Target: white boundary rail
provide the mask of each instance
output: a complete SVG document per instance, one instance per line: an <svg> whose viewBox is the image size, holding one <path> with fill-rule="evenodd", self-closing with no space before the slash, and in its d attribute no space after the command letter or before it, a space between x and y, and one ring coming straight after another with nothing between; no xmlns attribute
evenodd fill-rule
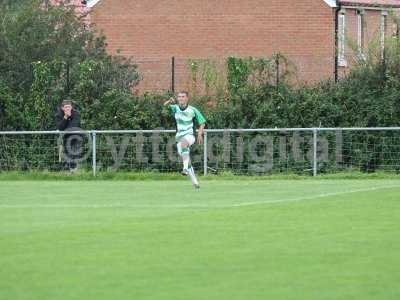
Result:
<svg viewBox="0 0 400 300"><path fill-rule="evenodd" d="M312 166L313 176L317 176L318 172L317 148L318 140L318 134L323 132L368 131L400 131L400 127L347 127L343 128L268 128L246 129L205 129L204 133L203 174L207 176L208 168L208 151L207 147L208 135L210 133L222 133L226 132L237 133L242 133L246 132L250 133L281 132L308 132L312 134L313 140L313 157ZM92 146L92 167L93 175L96 176L96 135L101 134L117 134L160 133L174 133L176 130L169 130L158 129L154 130L91 130L69 131L0 131L0 136L11 135L33 135L52 134L57 135L66 133L69 134L86 134L91 136Z"/></svg>

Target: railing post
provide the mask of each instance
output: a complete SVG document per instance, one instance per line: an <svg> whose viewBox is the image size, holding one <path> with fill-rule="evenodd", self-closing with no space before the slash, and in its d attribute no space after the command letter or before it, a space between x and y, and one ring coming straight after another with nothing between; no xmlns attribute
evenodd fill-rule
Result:
<svg viewBox="0 0 400 300"><path fill-rule="evenodd" d="M203 167L204 165L203 171L203 175L206 176L208 172L208 155L207 150L208 152L208 146L207 148L208 142L207 131L204 132L203 149Z"/></svg>
<svg viewBox="0 0 400 300"><path fill-rule="evenodd" d="M317 145L318 147L317 140L318 137L317 132L318 134L317 129L318 128L314 128L313 131L313 175L314 177L317 176L317 171L318 166L317 157Z"/></svg>
<svg viewBox="0 0 400 300"><path fill-rule="evenodd" d="M93 176L96 176L96 167L97 169L96 162L96 133L94 130L92 133L91 131L92 139L92 166Z"/></svg>

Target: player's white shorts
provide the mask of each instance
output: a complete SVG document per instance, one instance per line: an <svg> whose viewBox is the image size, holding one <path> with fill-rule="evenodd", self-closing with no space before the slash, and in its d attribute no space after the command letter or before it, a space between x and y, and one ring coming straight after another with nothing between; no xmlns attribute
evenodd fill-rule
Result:
<svg viewBox="0 0 400 300"><path fill-rule="evenodd" d="M188 134L182 137L178 140L178 144L184 140L185 141L189 144L189 146L193 145L195 143L195 139L194 135Z"/></svg>
<svg viewBox="0 0 400 300"><path fill-rule="evenodd" d="M189 147L195 143L195 137L193 135L189 134L180 138L177 143L177 150L180 155L181 155L182 151L181 141L185 141L187 142Z"/></svg>

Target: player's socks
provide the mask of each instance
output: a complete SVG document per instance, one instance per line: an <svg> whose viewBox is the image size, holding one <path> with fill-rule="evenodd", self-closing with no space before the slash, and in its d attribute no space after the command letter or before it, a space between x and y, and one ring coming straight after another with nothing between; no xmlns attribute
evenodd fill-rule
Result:
<svg viewBox="0 0 400 300"><path fill-rule="evenodd" d="M199 188L199 184L194 171L193 167L192 166L188 169L189 171L189 175L192 183L194 187Z"/></svg>
<svg viewBox="0 0 400 300"><path fill-rule="evenodd" d="M190 155L189 148L182 148L182 153L183 167L184 170L189 168Z"/></svg>
<svg viewBox="0 0 400 300"><path fill-rule="evenodd" d="M189 162L190 160L189 155L184 155L182 156L183 162L183 169L189 169Z"/></svg>

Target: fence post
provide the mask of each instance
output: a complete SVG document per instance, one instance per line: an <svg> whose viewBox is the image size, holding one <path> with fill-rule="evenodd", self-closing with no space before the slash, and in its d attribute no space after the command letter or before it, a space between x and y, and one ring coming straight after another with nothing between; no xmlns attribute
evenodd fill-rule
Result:
<svg viewBox="0 0 400 300"><path fill-rule="evenodd" d="M175 59L174 55L171 59L171 92L174 93L175 93Z"/></svg>
<svg viewBox="0 0 400 300"><path fill-rule="evenodd" d="M317 132L317 128L314 128L313 131L313 175L314 177L317 176L317 170L318 166L317 161L317 137L318 139Z"/></svg>
<svg viewBox="0 0 400 300"><path fill-rule="evenodd" d="M280 83L280 55L278 52L275 57L276 71L276 86L278 87Z"/></svg>
<svg viewBox="0 0 400 300"><path fill-rule="evenodd" d="M207 150L208 152L208 148L207 143L208 145L207 131L204 131L203 149L203 165L204 169L203 170L203 175L205 176L207 175L208 167L208 155Z"/></svg>
<svg viewBox="0 0 400 300"><path fill-rule="evenodd" d="M96 176L96 132L94 131L91 132L92 138L92 166L93 176Z"/></svg>

